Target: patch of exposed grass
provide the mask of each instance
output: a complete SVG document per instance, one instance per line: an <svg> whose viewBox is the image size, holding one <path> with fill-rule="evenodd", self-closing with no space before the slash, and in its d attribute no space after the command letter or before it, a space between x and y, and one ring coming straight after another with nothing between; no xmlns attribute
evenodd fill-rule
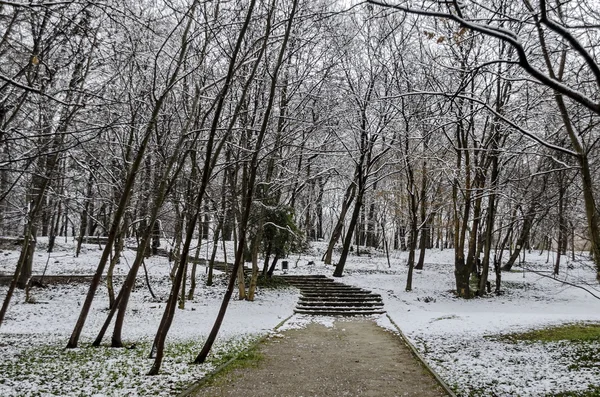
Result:
<svg viewBox="0 0 600 397"><path fill-rule="evenodd" d="M526 332L507 335L506 339L513 341L551 342L563 341L576 342L587 342L600 341L600 324L594 324L576 323L574 324L568 324L555 327L550 327Z"/></svg>
<svg viewBox="0 0 600 397"><path fill-rule="evenodd" d="M545 397L596 397L600 396L600 386L591 386L587 389L582 391L572 391L555 394L548 395Z"/></svg>
<svg viewBox="0 0 600 397"><path fill-rule="evenodd" d="M257 286L264 288L274 289L283 288L290 288L290 285L283 279L279 277L267 277L259 276L257 282Z"/></svg>
<svg viewBox="0 0 600 397"><path fill-rule="evenodd" d="M440 321L442 320L446 320L459 319L460 317L456 315L447 315L443 316L433 319L432 322Z"/></svg>
<svg viewBox="0 0 600 397"><path fill-rule="evenodd" d="M223 355L223 364L228 364L214 375L206 380L205 386L220 386L229 382L228 375L232 372L239 369L256 368L258 365L264 358L263 354L258 350L258 346L256 345L244 351L236 353L232 351L227 357L227 361Z"/></svg>
<svg viewBox="0 0 600 397"><path fill-rule="evenodd" d="M225 369L225 372L229 372L235 369L242 368L255 368L261 360L265 359L264 358L263 354L259 351L257 345L251 348L240 353L236 356L234 361Z"/></svg>
<svg viewBox="0 0 600 397"><path fill-rule="evenodd" d="M539 289L533 283L522 281L515 281L505 280L507 281L502 281L502 282L501 286L506 289L515 290L519 289L522 290L532 290Z"/></svg>
<svg viewBox="0 0 600 397"><path fill-rule="evenodd" d="M596 368L600 365L600 324L590 323L575 323L535 330L522 333L511 334L500 338L513 343L521 341L529 343L555 343L559 346L570 346L566 355L568 362L568 369L571 371L577 371L588 370ZM570 391L557 394L557 396L570 397L583 397L600 396L600 386L594 385L589 385L587 390L583 391Z"/></svg>

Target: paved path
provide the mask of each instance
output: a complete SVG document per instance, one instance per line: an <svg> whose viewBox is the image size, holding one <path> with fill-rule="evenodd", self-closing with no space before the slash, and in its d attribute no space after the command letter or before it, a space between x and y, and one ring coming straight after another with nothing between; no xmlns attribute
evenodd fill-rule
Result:
<svg viewBox="0 0 600 397"><path fill-rule="evenodd" d="M195 396L202 397L230 396L309 397L372 396L382 397L393 396L408 396L431 397L446 396L445 392L415 358L399 337L379 327L371 320L363 318L337 319L332 329L314 322L305 328L285 331L282 338L272 338L258 347L263 356L256 368L239 368L221 375L196 392Z"/></svg>

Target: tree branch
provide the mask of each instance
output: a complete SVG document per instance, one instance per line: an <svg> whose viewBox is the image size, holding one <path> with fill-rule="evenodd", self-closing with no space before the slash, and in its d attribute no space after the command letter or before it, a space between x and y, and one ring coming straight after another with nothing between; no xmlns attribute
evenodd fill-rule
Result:
<svg viewBox="0 0 600 397"><path fill-rule="evenodd" d="M14 80L1 74L0 75L0 80L4 81L8 84L32 93L46 97L63 105L68 106L83 106L79 104L65 102L55 97L45 93L37 89L30 86L25 85Z"/></svg>
<svg viewBox="0 0 600 397"><path fill-rule="evenodd" d="M595 77L598 86L600 89L600 68L591 55L575 37L566 29L548 18L546 4L546 0L540 0L540 5L541 11L540 18L540 22L565 39L581 56L585 60Z"/></svg>
<svg viewBox="0 0 600 397"><path fill-rule="evenodd" d="M375 0L367 0L367 2L378 6L390 8L417 15L448 19L453 21L464 27L483 34L509 43L517 52L520 66L528 73L545 85L562 94L600 115L600 104L595 102L582 93L546 75L536 68L532 66L523 47L515 33L506 29L472 22L453 14L412 8L408 6L397 4L390 4L385 0L381 1Z"/></svg>

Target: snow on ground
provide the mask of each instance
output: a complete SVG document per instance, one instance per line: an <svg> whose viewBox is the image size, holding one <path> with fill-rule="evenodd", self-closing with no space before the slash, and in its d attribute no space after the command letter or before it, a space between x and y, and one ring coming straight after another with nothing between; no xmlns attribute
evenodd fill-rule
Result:
<svg viewBox="0 0 600 397"><path fill-rule="evenodd" d="M350 256L343 281L381 294L388 314L442 378L462 396L545 396L567 391L585 390L589 385L600 386L600 364L597 360L590 365L576 365L583 345L558 342L554 343L509 342L498 336L531 329L573 322L600 322L600 301L585 290L567 285L549 277L553 259L531 253L527 255L525 268L517 267L515 272L503 273L502 283L504 294L466 300L454 298L453 250L427 251L425 269L414 273L412 292L406 292L406 253L393 252L389 263L383 254ZM0 396L39 395L167 395L178 391L213 368L234 352L247 346L258 337L268 333L291 314L299 293L294 289L262 289L254 302L232 300L211 362L205 365L189 365L199 350L212 325L224 292L225 276L219 276L217 286L204 287L204 268L198 268L198 288L194 300L187 302L186 309L177 311L169 336L170 346L161 376L155 377L143 376L152 363L146 356L163 312L170 285L168 260L159 257L147 259L146 263L152 287L158 299L154 300L149 293L141 271L125 323L123 338L133 349L88 348L106 315L108 298L105 286L100 288L82 337L82 349L63 351L87 291L86 284L74 284L34 289L32 295L38 304L26 304L21 290L16 294L0 332ZM35 257L34 273L41 273L47 264L46 274L93 274L101 253L99 246L87 245L80 258L74 258L73 242L60 242L57 251L49 256L43 252L43 240ZM591 263L582 260L566 262L559 279L583 286L599 297L600 292ZM320 262L323 244L315 244L311 254L295 255L288 258L290 274L332 274L333 268ZM0 252L0 273L13 273L18 251ZM129 249L115 273L121 276L127 272L135 253ZM312 318L295 315L280 330L304 326ZM333 319L324 317L317 320L326 325L332 323ZM600 344L596 343L584 348L600 351ZM233 258L233 247L229 243L227 257ZM4 298L6 287L0 287L0 298ZM378 320L382 326L389 322L384 318ZM201 248L201 256L206 256L206 246Z"/></svg>
<svg viewBox="0 0 600 397"><path fill-rule="evenodd" d="M166 258L154 257L146 260L151 286L158 300L153 299L147 289L142 270L130 302L123 330L123 342L132 349L90 348L90 344L96 336L107 314L108 296L105 285L100 286L81 338L81 349L64 350L88 290L88 284L49 285L46 289L33 289L31 294L37 303L25 303L25 292L17 290L0 331L0 397L45 395L76 396L169 395L177 392L213 369L234 352L245 348L259 337L267 334L291 314L300 293L292 288L259 290L254 302L242 301L233 298L222 326L211 361L204 365L189 365L200 350L214 322L225 291L226 276L217 271L216 286L206 288L204 267L198 267L198 283L194 300L186 302L185 310L177 310L167 341L168 349L161 376L153 377L144 376L154 361L146 357L162 316L170 288L168 274L170 267ZM63 244L51 255L46 275L93 274L102 251L96 246L88 245L79 258L74 258L73 244ZM7 274L13 272L19 252L6 251L1 253L0 272ZM122 276L126 274L135 254L130 249L114 273ZM34 274L42 273L49 255L39 249L34 266ZM4 299L8 287L0 285L0 299ZM111 327L103 341L110 344Z"/></svg>
<svg viewBox="0 0 600 397"><path fill-rule="evenodd" d="M534 253L527 254L525 267L516 267L514 272L502 273L503 295L468 300L457 299L452 292L454 288L453 250L433 250L426 255L424 270L414 272L412 292L405 292L407 271L405 253L394 253L389 268L386 257L352 257L346 266L346 275L343 282L365 288L382 295L388 314L432 366L450 386L456 389L458 395L521 396L545 396L567 391L579 391L587 389L589 385L600 386L600 357L596 357L595 363L578 369L576 359L581 353L582 346L568 343L535 343L527 342L509 343L497 336L555 325L578 322L600 322L600 300L584 290L562 283L551 277L552 259L546 264L547 256ZM595 295L600 297L600 288L590 263L585 261L568 261L558 279L583 286ZM316 265L310 267L309 272L331 274L332 266ZM600 352L600 343L596 342L590 347L591 351ZM496 278L492 275L491 280L493 287ZM291 269L300 273L305 269Z"/></svg>

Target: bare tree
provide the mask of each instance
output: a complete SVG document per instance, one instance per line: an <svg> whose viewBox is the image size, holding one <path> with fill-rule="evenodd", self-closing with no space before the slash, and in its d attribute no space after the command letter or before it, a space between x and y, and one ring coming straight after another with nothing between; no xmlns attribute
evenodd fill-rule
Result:
<svg viewBox="0 0 600 397"><path fill-rule="evenodd" d="M415 7L410 1L395 2L368 0L370 4L393 9L400 12L452 21L464 28L504 42L511 46L516 54L516 62L523 70L537 81L553 90L558 109L565 120L565 127L572 149L556 148L575 157L581 170L581 180L584 190L584 200L593 257L598 269L598 278L600 282L600 222L594 194L594 181L591 171L589 157L593 143L585 141L566 121L568 117L564 99L568 99L596 117L600 114L600 104L594 94L600 87L600 65L594 54L595 43L590 42L584 28L591 25L587 19L580 20L568 13L571 6L558 3L550 7L546 0L540 0L535 5L529 1L524 1L522 8L517 5L496 14L491 14L487 22L481 22L482 15L489 11L476 2L443 2L427 1L425 7ZM554 36L565 49L558 54L564 54L568 51L576 56L568 58L562 55L562 61L555 63L551 61L545 43L548 36ZM541 54L531 51L525 46L525 36L528 40L537 40L534 44L543 49ZM509 30L503 25L503 20L509 20L517 25L517 29ZM582 72L564 74L570 70L569 61L578 71L582 65ZM558 64L560 71L556 72L552 64Z"/></svg>

